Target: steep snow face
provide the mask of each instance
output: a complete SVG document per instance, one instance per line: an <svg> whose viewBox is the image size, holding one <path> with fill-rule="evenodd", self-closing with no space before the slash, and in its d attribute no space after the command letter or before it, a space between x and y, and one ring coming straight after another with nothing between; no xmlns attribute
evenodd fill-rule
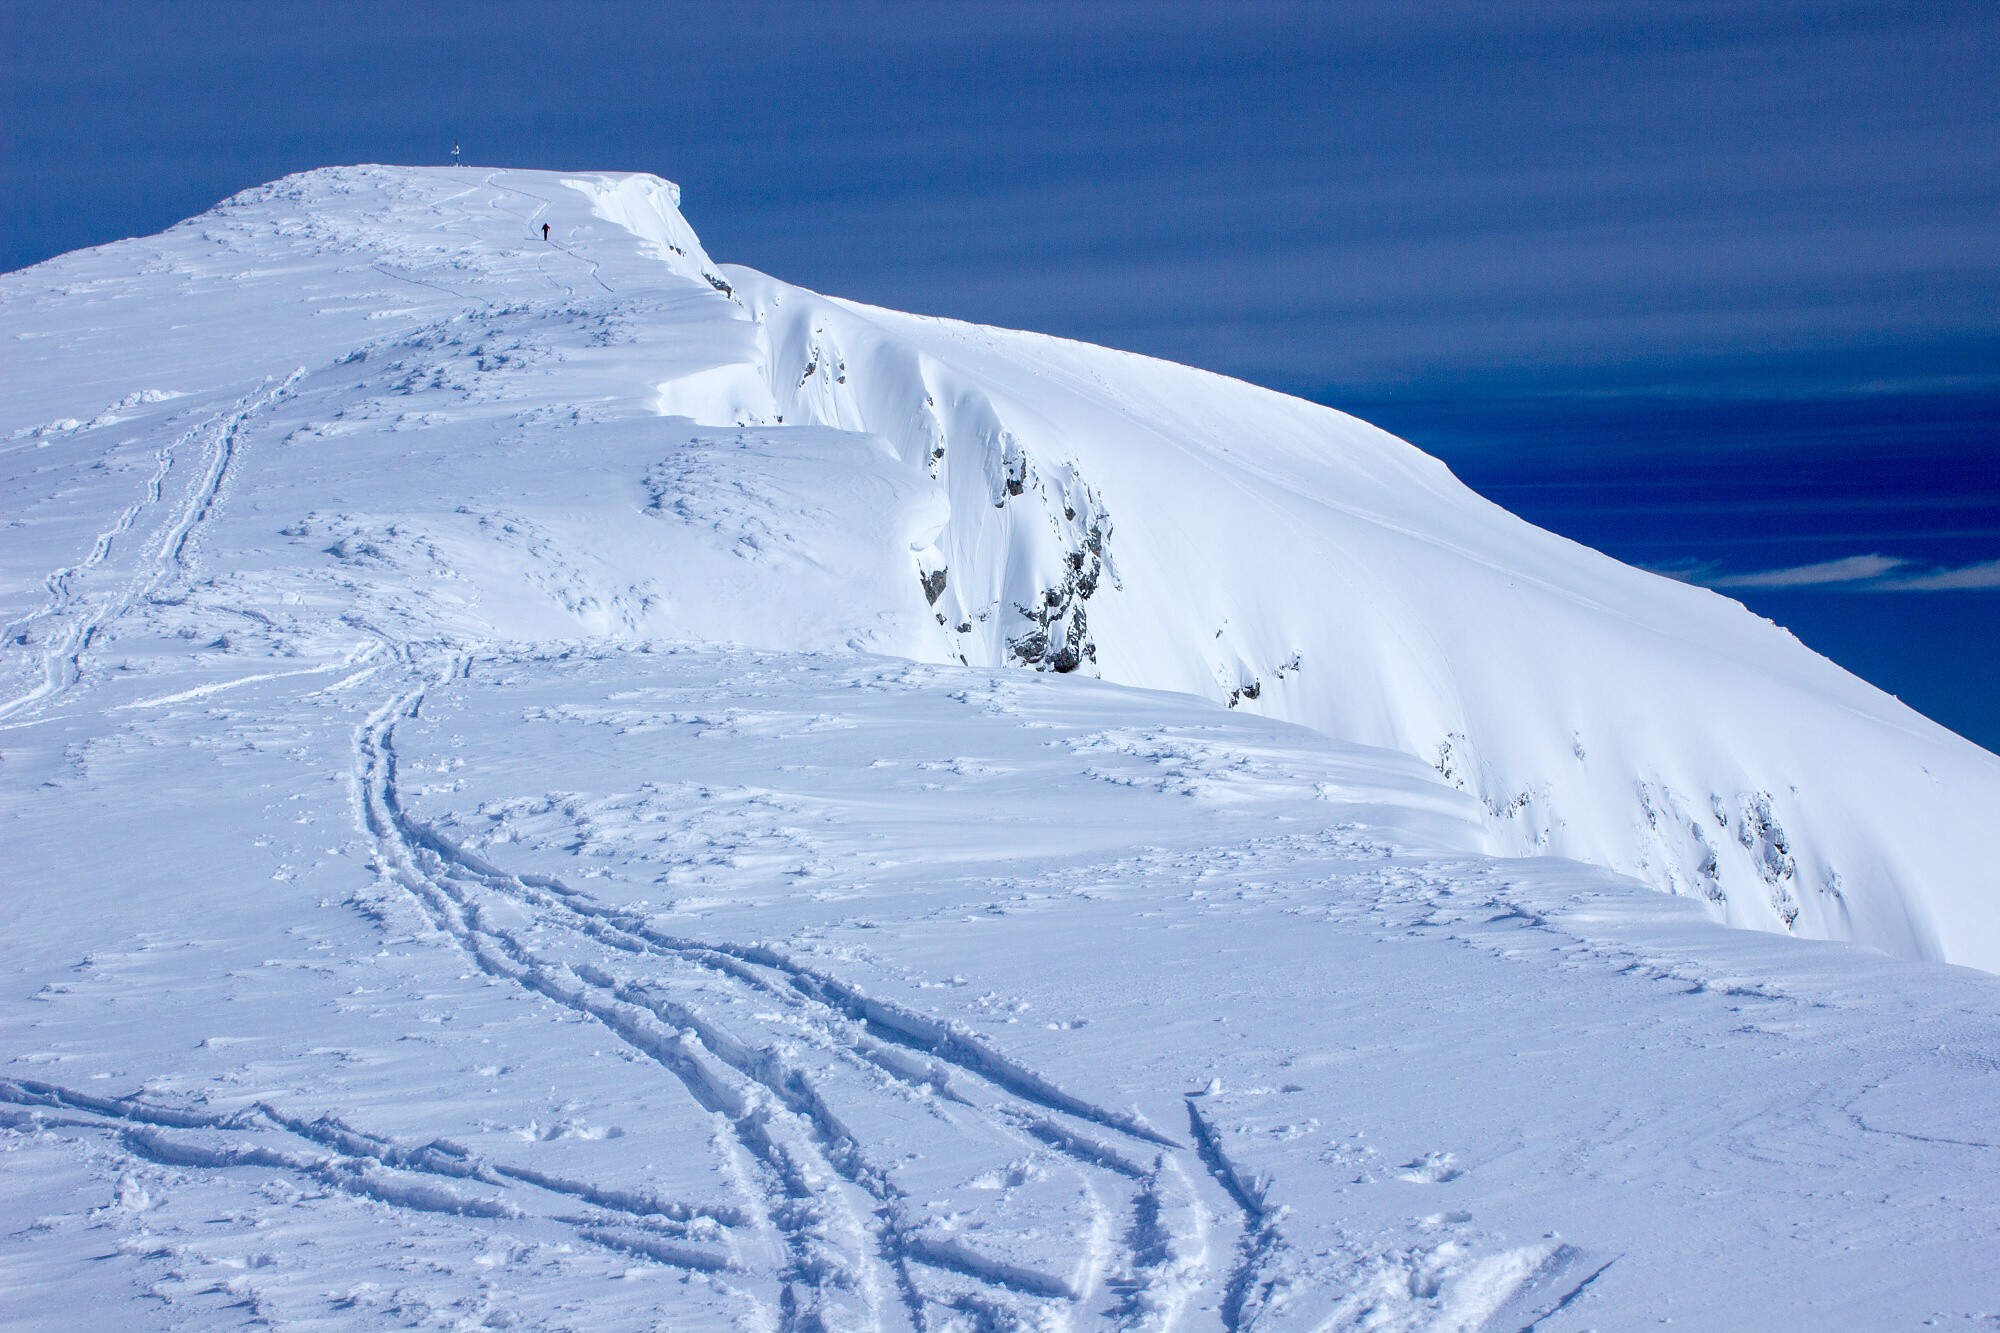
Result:
<svg viewBox="0 0 2000 1333"><path fill-rule="evenodd" d="M880 432L937 473L952 517L927 554L947 656L975 663L1012 661L1211 697L1349 739L1419 755L1484 806L1492 851L1582 858L1702 899L1731 924L1867 942L1899 954L2000 966L2000 880L1981 810L2000 807L2000 763L1829 663L1731 600L1624 566L1524 523L1468 491L1431 457L1343 414L1210 375L1105 349L827 301L734 268L736 286L769 332L768 375L785 418Z"/></svg>
<svg viewBox="0 0 2000 1333"><path fill-rule="evenodd" d="M17 539L0 556L14 686L0 710L26 716L78 678L98 627L137 600L170 621L197 577L206 595L303 636L344 616L417 637L523 642L674 637L784 649L862 649L932 662L1069 672L1184 693L1418 757L1481 808L1488 850L1576 857L1702 901L1718 919L2000 970L2000 763L1838 669L1728 599L1636 571L1523 523L1467 491L1435 460L1352 417L1198 371L1050 338L869 309L709 261L667 182L645 176L357 168L310 173L250 192L162 235L76 254L0 280L8 329L6 496ZM179 495L188 507L177 558L138 578L103 555L146 505ZM244 448L244 422L283 410L283 438Z"/></svg>

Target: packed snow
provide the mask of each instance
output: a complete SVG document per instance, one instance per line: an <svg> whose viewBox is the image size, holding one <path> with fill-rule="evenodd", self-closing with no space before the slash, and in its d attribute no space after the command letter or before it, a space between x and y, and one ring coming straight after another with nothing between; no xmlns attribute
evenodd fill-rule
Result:
<svg viewBox="0 0 2000 1333"><path fill-rule="evenodd" d="M0 1099L0 1317L17 1327L1283 1329L1883 1328L2000 1322L2000 764L1717 595L1636 571L1514 520L1403 442L1331 410L1128 353L857 306L709 259L668 183L649 176L362 167L288 177L171 229L3 277L0 771L8 823Z"/></svg>

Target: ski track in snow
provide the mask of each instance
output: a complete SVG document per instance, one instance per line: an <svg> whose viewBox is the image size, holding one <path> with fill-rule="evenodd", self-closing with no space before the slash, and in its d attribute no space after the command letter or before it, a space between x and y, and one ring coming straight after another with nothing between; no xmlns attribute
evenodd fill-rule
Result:
<svg viewBox="0 0 2000 1333"><path fill-rule="evenodd" d="M535 226L550 206L550 200L512 186L501 184L498 179L507 172L494 172L484 179L489 187L535 202L536 206L526 221L525 230L532 235ZM548 244L570 257L586 265L590 278L608 294L615 290L601 277L601 263L579 253L552 233ZM559 287L567 298L574 295L574 287L550 277L551 283ZM546 264L538 257L538 267L546 274Z"/></svg>
<svg viewBox="0 0 2000 1333"><path fill-rule="evenodd" d="M245 425L255 415L282 400L305 374L303 366L281 382L240 399L231 410L195 426L157 454L158 464L141 499L125 509L111 527L99 534L85 559L48 577L49 601L29 617L9 627L7 638L19 642L40 641L41 679L29 689L0 704L0 722L47 706L79 682L83 658L102 631L142 600L171 600L170 585L188 580L197 530L222 500L238 454ZM127 534L142 515L161 504L164 483L179 456L195 441L201 441L201 471L178 508L165 520L134 575L122 587L101 598L85 596L77 586L81 576L105 564L119 539Z"/></svg>
<svg viewBox="0 0 2000 1333"><path fill-rule="evenodd" d="M341 1191L398 1208L470 1218L511 1219L539 1217L562 1226L583 1240L697 1271L719 1271L732 1266L731 1256L714 1248L714 1238L747 1220L735 1210L667 1201L485 1161L448 1142L435 1141L411 1147L362 1131L328 1115L308 1120L261 1102L249 1111L224 1116L150 1105L131 1099L106 1099L39 1080L0 1080L0 1101L27 1111L0 1109L16 1128L107 1133L133 1157L166 1166L210 1169L267 1168L307 1177ZM591 1209L571 1215L523 1206L524 1187ZM488 1190L470 1194L454 1185L487 1186Z"/></svg>
<svg viewBox="0 0 2000 1333"><path fill-rule="evenodd" d="M407 812L398 796L394 734L398 721L418 715L429 687L419 685L388 700L357 732L355 749L362 825L376 844L378 865L420 903L434 924L485 972L594 1020L675 1079L703 1106L723 1119L765 1186L751 1208L778 1232L787 1260L781 1327L815 1327L861 1316L869 1326L927 1326L922 1268L949 1270L1004 1295L1088 1310L1115 1289L1124 1312L1175 1311L1187 1302L1184 1271L1149 1269L1132 1240L1160 1224L1162 1180L1187 1180L1178 1158L1193 1155L1238 1206L1243 1236L1235 1269L1208 1276L1225 1295L1224 1327L1239 1328L1246 1289L1277 1234L1269 1218L1251 1203L1204 1129L1198 1154L1140 1122L1072 1095L966 1032L871 997L768 946L694 940L659 934L637 914L611 909L552 878L509 874L464 851ZM739 1036L713 1014L674 1002L657 974L632 975L638 959L698 973L705 986L786 1004L796 1024L788 1030L875 1079L878 1093L919 1101L948 1119L975 1116L982 1131L1016 1140L1023 1152L1054 1148L1094 1191L1112 1190L1128 1197L1124 1242L1102 1243L1079 1290L1062 1276L1006 1263L960 1243L915 1233L904 1218L900 1193L804 1073L755 1037ZM560 934L585 952L558 962L530 939ZM466 678L476 658L459 653L434 677L440 682ZM865 1311L819 1309L840 1290L861 1292ZM829 1230L865 1240L850 1251L829 1255L823 1244ZM529 915L528 928L497 925L492 902ZM1129 1160L1134 1150L1157 1154L1150 1172ZM1109 1132L1129 1145L1122 1150L1094 1136ZM1172 1248L1187 1237L1164 1236L1152 1243ZM976 1313L979 1302L960 1299L962 1311Z"/></svg>

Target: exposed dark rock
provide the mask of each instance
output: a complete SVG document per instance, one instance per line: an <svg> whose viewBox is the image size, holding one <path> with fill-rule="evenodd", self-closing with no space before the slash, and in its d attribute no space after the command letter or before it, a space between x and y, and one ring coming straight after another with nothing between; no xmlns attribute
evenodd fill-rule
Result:
<svg viewBox="0 0 2000 1333"><path fill-rule="evenodd" d="M1084 603L1097 591L1104 569L1102 520L1080 535L1079 544L1063 554L1066 571L1060 582L1043 590L1034 606L1017 605L1016 610L1034 626L1009 642L1010 653L1026 664L1067 674L1096 659L1096 647L1089 635Z"/></svg>
<svg viewBox="0 0 2000 1333"><path fill-rule="evenodd" d="M1796 875L1796 863L1789 850L1788 841L1772 810L1772 799L1768 793L1760 792L1745 798L1737 840L1751 855L1755 868L1768 887L1771 906L1789 930L1794 925L1801 909L1790 885Z"/></svg>
<svg viewBox="0 0 2000 1333"><path fill-rule="evenodd" d="M1003 502L1005 497L1018 497L1024 494L1028 471L1028 459L1015 440L1009 436L1004 439L1002 454L1002 482L1004 491Z"/></svg>

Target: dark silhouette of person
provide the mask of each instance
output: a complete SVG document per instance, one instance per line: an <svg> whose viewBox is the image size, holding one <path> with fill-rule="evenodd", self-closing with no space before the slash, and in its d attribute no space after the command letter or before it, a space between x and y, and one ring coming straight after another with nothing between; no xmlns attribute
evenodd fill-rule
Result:
<svg viewBox="0 0 2000 1333"><path fill-rule="evenodd" d="M542 226L543 238L546 242L549 238L550 228L549 224L545 223Z"/></svg>

